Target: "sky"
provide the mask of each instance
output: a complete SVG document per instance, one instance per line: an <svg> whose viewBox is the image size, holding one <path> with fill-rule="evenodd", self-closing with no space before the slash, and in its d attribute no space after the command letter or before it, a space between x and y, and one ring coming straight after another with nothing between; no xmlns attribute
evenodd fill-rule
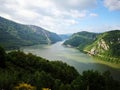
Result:
<svg viewBox="0 0 120 90"><path fill-rule="evenodd" d="M74 33L82 31L97 32L103 32L111 30L119 29L120 31L120 0L0 0L0 16L14 21L19 23L31 25L36 25L45 28L45 29L59 34Z"/></svg>

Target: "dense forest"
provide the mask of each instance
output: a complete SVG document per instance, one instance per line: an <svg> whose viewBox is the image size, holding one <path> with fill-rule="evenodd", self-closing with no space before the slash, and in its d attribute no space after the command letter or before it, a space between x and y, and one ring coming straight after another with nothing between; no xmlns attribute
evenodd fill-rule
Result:
<svg viewBox="0 0 120 90"><path fill-rule="evenodd" d="M109 71L103 72L105 73L99 73L101 72L91 70L85 71L81 74L78 73L74 67L67 65L67 64L60 61L49 61L45 59L34 55L30 53L28 54L26 54L19 50L6 53L4 49L1 46L0 48L0 90L120 90L120 82L113 79Z"/></svg>
<svg viewBox="0 0 120 90"><path fill-rule="evenodd" d="M56 33L50 32L40 27L32 25L28 25L20 24L4 18L0 17L0 45L1 45L5 48L10 49L14 49L18 48L22 46L25 46L37 44L49 44L54 43L58 41L62 40Z"/></svg>
<svg viewBox="0 0 120 90"><path fill-rule="evenodd" d="M82 51L84 48L85 47L93 42L99 34L97 33L95 33L83 31L81 32L75 33L67 40L62 44L67 45L71 45L73 47L77 47L78 49Z"/></svg>

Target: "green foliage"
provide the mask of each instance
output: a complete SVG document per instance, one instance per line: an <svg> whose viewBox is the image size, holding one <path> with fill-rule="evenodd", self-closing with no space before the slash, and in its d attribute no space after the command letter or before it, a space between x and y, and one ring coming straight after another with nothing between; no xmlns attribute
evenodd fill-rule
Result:
<svg viewBox="0 0 120 90"><path fill-rule="evenodd" d="M95 56L99 58L100 59L114 63L118 63L119 65L120 61L120 30L113 30L115 31L111 31L103 33L100 35L98 37L95 42L94 42L90 45L88 45L85 49L85 51L90 51L94 48L96 52L97 52ZM107 48L108 49L105 49L105 45Z"/></svg>
<svg viewBox="0 0 120 90"><path fill-rule="evenodd" d="M98 34L97 33L93 33L82 31L84 32L79 32L72 35L69 39L64 42L64 45L70 45L74 47L78 47L79 50L83 50L83 48L89 44L91 44L96 38Z"/></svg>
<svg viewBox="0 0 120 90"><path fill-rule="evenodd" d="M18 90L22 88L23 89L28 90L28 88L31 88L31 90L35 89L38 90L42 90L42 88L49 88L52 90L120 90L120 82L119 82L115 80L111 77L109 72L106 72L102 74L96 71L85 71L81 76L75 69L75 68L68 65L67 64L60 61L49 61L40 57L38 57L30 53L28 54L26 54L21 51L14 51L7 53L6 54L3 48L0 48L0 52L4 57L0 59L1 60L3 60L4 58L5 66L4 68L0 67L0 90L4 89L5 90L11 90L16 89Z"/></svg>
<svg viewBox="0 0 120 90"><path fill-rule="evenodd" d="M0 44L4 47L10 49L14 49L18 48L22 46L30 45L39 44L46 44L48 43L48 39L53 43L54 43L61 40L61 39L57 34L47 31L44 29L36 26L30 25L25 25L19 24L9 20L5 19L1 17L0 18Z"/></svg>
<svg viewBox="0 0 120 90"><path fill-rule="evenodd" d="M95 71L91 70L91 72L89 69L88 71L84 71L82 75L81 75L72 82L72 90L119 90L120 88L120 83L114 80L113 79L110 75L110 73L111 72L107 71L102 74L97 71Z"/></svg>
<svg viewBox="0 0 120 90"><path fill-rule="evenodd" d="M5 66L6 54L4 48L3 49L0 45L0 67L4 68Z"/></svg>
<svg viewBox="0 0 120 90"><path fill-rule="evenodd" d="M115 31L111 31L99 34L95 33L83 32L79 32L72 35L69 39L64 42L64 45L70 45L74 47L76 47L80 50L82 51L89 52L89 54L91 54L100 59L105 61L109 61L110 62L119 64L120 62L120 30L113 30Z"/></svg>
<svg viewBox="0 0 120 90"><path fill-rule="evenodd" d="M57 80L60 81L60 85L62 83L68 84L66 83L70 83L79 75L77 71L72 67L67 65L67 64L60 61L53 61L51 62L42 58L31 54L32 53L27 54L23 53L24 52L17 50L19 51L13 51L9 53L4 53L6 58L5 62L6 66L4 69L0 68L0 89L2 89L2 88L7 90L12 88L18 84L23 82L28 83L32 85L37 87L37 90L39 90L44 87L47 88L47 87L52 89L56 87L57 88L59 87L53 85L57 85L57 81L55 84L56 79ZM2 48L0 52L4 51L2 50ZM2 57L1 61L3 59Z"/></svg>

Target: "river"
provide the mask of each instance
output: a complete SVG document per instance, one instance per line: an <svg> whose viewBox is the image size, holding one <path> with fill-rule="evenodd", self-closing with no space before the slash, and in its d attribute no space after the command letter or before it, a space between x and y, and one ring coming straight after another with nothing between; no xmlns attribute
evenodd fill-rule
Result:
<svg viewBox="0 0 120 90"><path fill-rule="evenodd" d="M115 79L120 80L120 66L117 66L103 61L97 60L96 60L90 56L89 56L86 54L85 54L74 48L69 48L62 45L63 42L57 42L57 43L50 45L38 45L23 47L20 49L22 50L26 53L31 53L35 55L40 56L49 60L59 60L64 62L70 65L75 67L79 73L81 73L86 70L97 70L101 72L103 72L108 70L112 73L111 74Z"/></svg>

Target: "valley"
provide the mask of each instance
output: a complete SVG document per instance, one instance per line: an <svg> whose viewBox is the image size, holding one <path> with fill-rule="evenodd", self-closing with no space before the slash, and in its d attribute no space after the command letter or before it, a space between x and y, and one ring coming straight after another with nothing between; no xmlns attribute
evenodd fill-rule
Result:
<svg viewBox="0 0 120 90"><path fill-rule="evenodd" d="M59 60L64 62L67 63L67 64L75 67L79 73L81 73L86 70L97 70L101 72L108 71L110 71L113 77L116 79L120 80L120 64L112 64L108 62L102 61L87 55L88 54L85 54L81 52L75 48L69 48L63 45L62 45L64 41L63 41L50 45L36 45L27 47L23 47L20 49L26 53L31 53L35 55L40 56L47 59L51 61L58 61L56 60L60 61Z"/></svg>
<svg viewBox="0 0 120 90"><path fill-rule="evenodd" d="M120 0L35 0L0 0L0 62L0 90L120 90Z"/></svg>

